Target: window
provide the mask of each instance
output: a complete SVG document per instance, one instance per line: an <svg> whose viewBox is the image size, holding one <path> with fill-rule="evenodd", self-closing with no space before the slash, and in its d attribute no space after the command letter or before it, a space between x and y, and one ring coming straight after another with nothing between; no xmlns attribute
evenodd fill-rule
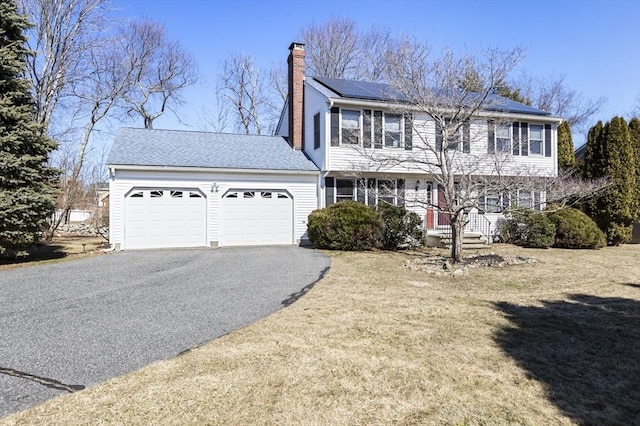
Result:
<svg viewBox="0 0 640 426"><path fill-rule="evenodd" d="M173 198L182 198L183 196L183 192L181 191L177 191L173 190L171 191L170 192L170 196Z"/></svg>
<svg viewBox="0 0 640 426"><path fill-rule="evenodd" d="M244 198L254 198L255 196L255 192L251 191L247 191L249 192L244 192L243 197Z"/></svg>
<svg viewBox="0 0 640 426"><path fill-rule="evenodd" d="M313 127L314 133L314 149L316 149L320 148L320 113L318 113L314 115L313 123L314 129Z"/></svg>
<svg viewBox="0 0 640 426"><path fill-rule="evenodd" d="M396 114L384 113L384 133L385 147L392 147L397 148L401 146L402 134L402 114Z"/></svg>
<svg viewBox="0 0 640 426"><path fill-rule="evenodd" d="M396 189L395 180L378 180L378 186L377 190L378 198L378 202L383 201L392 204L396 204Z"/></svg>
<svg viewBox="0 0 640 426"><path fill-rule="evenodd" d="M359 144L360 140L360 110L347 110L343 109L342 112L341 126L342 130L342 144Z"/></svg>
<svg viewBox="0 0 640 426"><path fill-rule="evenodd" d="M528 190L519 190L506 193L494 194L487 194L479 199L479 209L487 213L500 213L511 207L528 208L528 209L543 210L544 207L541 203L541 193L536 191Z"/></svg>
<svg viewBox="0 0 640 426"><path fill-rule="evenodd" d="M203 198L201 194L200 193L191 191L190 193L189 191L189 198Z"/></svg>
<svg viewBox="0 0 640 426"><path fill-rule="evenodd" d="M401 180L391 179L380 179L371 178L367 179L335 179L335 198L334 202L339 202L345 200L354 200L369 205L376 205L382 201L397 205L401 204L404 185Z"/></svg>
<svg viewBox="0 0 640 426"><path fill-rule="evenodd" d="M272 193L270 192L261 192L261 197L264 198L272 198Z"/></svg>
<svg viewBox="0 0 640 426"><path fill-rule="evenodd" d="M531 124L529 127L529 151L531 155L543 155L543 125L537 125Z"/></svg>
<svg viewBox="0 0 640 426"><path fill-rule="evenodd" d="M354 200L355 191L354 190L355 187L353 179L336 179L336 202L347 200Z"/></svg>
<svg viewBox="0 0 640 426"><path fill-rule="evenodd" d="M511 126L507 125L503 125L501 126L497 126L495 136L495 152L509 152L511 143Z"/></svg>
<svg viewBox="0 0 640 426"><path fill-rule="evenodd" d="M139 192L132 193L130 196L130 198L143 198L143 192L141 191L137 191Z"/></svg>
<svg viewBox="0 0 640 426"><path fill-rule="evenodd" d="M163 196L163 191L150 191L150 197L153 198L159 198Z"/></svg>

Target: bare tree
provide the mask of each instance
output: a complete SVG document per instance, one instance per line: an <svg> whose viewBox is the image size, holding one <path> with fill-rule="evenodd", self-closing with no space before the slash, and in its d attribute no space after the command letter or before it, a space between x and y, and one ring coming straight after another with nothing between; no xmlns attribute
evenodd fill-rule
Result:
<svg viewBox="0 0 640 426"><path fill-rule="evenodd" d="M221 71L219 76L224 97L229 104L236 121L236 129L247 134L268 134L272 132L275 126L275 117L280 111L273 99L273 94L269 90L265 73L257 67L251 56L240 54L232 54L221 62Z"/></svg>
<svg viewBox="0 0 640 426"><path fill-rule="evenodd" d="M300 41L305 43L307 66L307 72L311 75L322 77L354 79L372 81L380 81L384 79L384 54L388 49L393 40L388 29L383 27L372 27L370 31L363 31L359 29L356 22L348 18L333 17L321 25L313 23L300 31L299 35Z"/></svg>
<svg viewBox="0 0 640 426"><path fill-rule="evenodd" d="M432 59L429 48L421 43L407 39L402 42L387 56L388 64L387 72L390 83L388 96L395 100L396 110L405 115L420 143L413 143L412 150L367 150L359 148L366 160L361 166L363 170L386 170L399 166L405 166L414 171L425 174L425 180L431 180L438 186L439 200L412 199L407 201L431 206L448 219L452 234L451 257L454 262L462 261L462 235L471 209L480 207L479 199L493 194L508 193L522 189L543 191L545 187L555 184L555 191L546 191L550 198L554 193L566 197L569 192L573 195L588 193L589 188L577 187L570 191L567 177L560 180L543 170L527 169L516 164L508 153L496 145L492 153L486 147L487 131L496 133L508 120L502 111L502 100L493 93L523 58L523 51L518 48L507 50L489 49L482 51L480 56L456 55L447 50L440 58ZM460 83L470 71L479 84L468 87ZM482 139L484 150L477 149Z"/></svg>
<svg viewBox="0 0 640 426"><path fill-rule="evenodd" d="M98 123L107 117L123 98L137 69L136 63L129 62L129 58L123 54L124 48L119 38L110 39L111 50L95 50L89 52L87 75L74 85L72 95L78 100L81 112L81 118L85 124L83 128L78 148L74 158L61 182L60 195L58 207L64 212L52 225L50 230L52 234L72 208L76 199L75 197L82 185L81 175L83 168L89 143Z"/></svg>
<svg viewBox="0 0 640 426"><path fill-rule="evenodd" d="M585 97L582 93L568 86L565 76L533 77L526 75L518 81L512 82L512 86L530 100L533 106L562 118L569 123L570 127L576 131L583 132L589 128L591 117L600 110L606 101L605 96L593 99Z"/></svg>
<svg viewBox="0 0 640 426"><path fill-rule="evenodd" d="M172 42L167 39L165 27L157 22L147 21L129 23L122 31L122 36L126 42L124 46L124 51L128 61L136 69L131 77L131 81L123 95L128 115L142 117L145 128L152 128L154 120L162 115L168 109L175 113L173 106L181 105L180 92L187 87L195 84L197 77L197 71L194 59L176 42Z"/></svg>
<svg viewBox="0 0 640 426"><path fill-rule="evenodd" d="M57 129L52 129L52 118L58 111L59 106L72 95L73 86L85 77L88 54L99 44L104 28L108 26L109 17L107 7L110 0L20 0L22 11L29 16L34 26L29 32L29 47L34 53L28 62L28 69L32 83L32 88L36 104L36 121L44 126L51 137L68 130L67 126L59 126L59 123L68 123L72 120L58 120L53 124L58 124ZM62 105L63 110L69 105Z"/></svg>

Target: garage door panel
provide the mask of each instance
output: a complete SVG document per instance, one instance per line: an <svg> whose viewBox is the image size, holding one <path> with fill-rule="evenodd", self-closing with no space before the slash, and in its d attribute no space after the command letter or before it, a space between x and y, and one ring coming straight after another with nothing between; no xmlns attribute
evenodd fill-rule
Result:
<svg viewBox="0 0 640 426"><path fill-rule="evenodd" d="M125 208L125 248L153 248L206 246L206 199L196 191L176 189L155 189L133 190L126 199ZM190 197L189 194L198 194L198 197Z"/></svg>
<svg viewBox="0 0 640 426"><path fill-rule="evenodd" d="M276 191L254 190L237 190L225 194L222 199L221 245L256 245L279 244L293 244L293 200L284 190Z"/></svg>

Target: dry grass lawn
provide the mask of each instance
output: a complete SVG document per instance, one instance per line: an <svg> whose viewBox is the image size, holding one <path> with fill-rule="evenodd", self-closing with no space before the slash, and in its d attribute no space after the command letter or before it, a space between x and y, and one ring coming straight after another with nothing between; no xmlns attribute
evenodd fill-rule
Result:
<svg viewBox="0 0 640 426"><path fill-rule="evenodd" d="M305 425L364 424L633 424L640 416L640 245L609 248L596 251L530 250L496 245L496 253L517 253L537 258L539 263L497 268L478 269L460 278L438 277L408 270L403 264L412 254L392 253L330 253L333 268L306 296L280 312L174 359L161 362L103 384L53 400L3 420L3 424L207 424L246 425L301 424Z"/></svg>
<svg viewBox="0 0 640 426"><path fill-rule="evenodd" d="M107 241L102 236L90 236L63 235L56 236L49 242L36 245L24 251L21 255L14 259L4 257L0 256L0 270L42 263L50 263L69 260L81 257L95 255L101 253L100 249L108 247Z"/></svg>

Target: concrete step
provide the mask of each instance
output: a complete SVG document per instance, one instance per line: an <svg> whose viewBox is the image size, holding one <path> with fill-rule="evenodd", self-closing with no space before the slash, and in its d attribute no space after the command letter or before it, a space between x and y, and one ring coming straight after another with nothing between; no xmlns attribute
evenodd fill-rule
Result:
<svg viewBox="0 0 640 426"><path fill-rule="evenodd" d="M479 249L490 248L491 244L489 243L484 235L476 233L465 232L463 236L462 245L462 249ZM439 242L438 246L445 248L451 248L451 236L439 234Z"/></svg>

